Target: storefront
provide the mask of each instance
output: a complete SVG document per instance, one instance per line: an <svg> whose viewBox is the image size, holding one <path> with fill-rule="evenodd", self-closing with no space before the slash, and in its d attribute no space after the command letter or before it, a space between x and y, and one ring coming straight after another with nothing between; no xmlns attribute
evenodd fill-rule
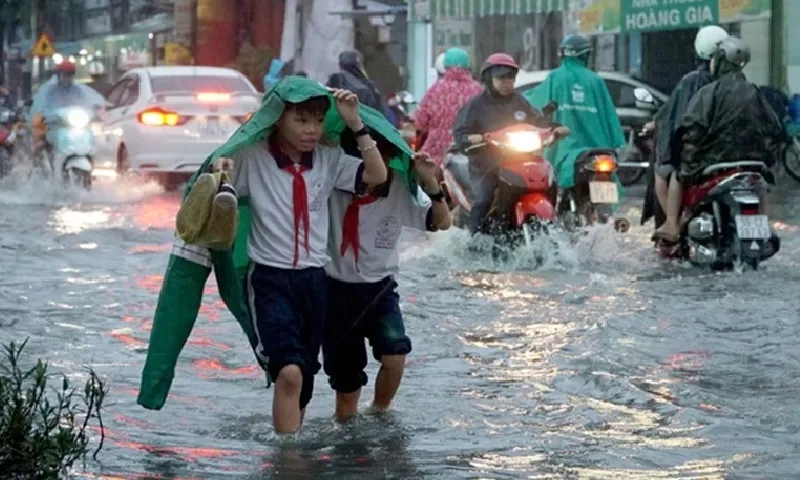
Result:
<svg viewBox="0 0 800 480"><path fill-rule="evenodd" d="M582 0L575 16L577 30L594 38L596 49L595 62L598 69L623 71L651 83L663 91L670 91L683 75L694 67L692 54L694 37L698 28L706 25L720 24L732 34L739 36L750 45L752 53L746 72L750 80L760 85L773 81L770 62L771 24L771 2L767 0L685 0L680 2L660 0Z"/></svg>

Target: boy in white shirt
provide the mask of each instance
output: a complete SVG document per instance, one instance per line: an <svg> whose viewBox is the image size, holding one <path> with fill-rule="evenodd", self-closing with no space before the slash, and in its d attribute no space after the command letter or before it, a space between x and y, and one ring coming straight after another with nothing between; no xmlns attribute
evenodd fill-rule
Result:
<svg viewBox="0 0 800 480"><path fill-rule="evenodd" d="M345 90L334 90L333 95L338 112L356 139L363 160L347 154L340 148L321 145L325 116L330 106L330 98L326 96L313 97L301 103L287 103L273 133L268 140L243 147L230 158L218 159L214 167L223 168L233 163L232 184L238 195L250 197L251 225L246 252L251 262L246 281L247 300L258 342L256 353L261 364L275 384L272 409L273 424L277 433L294 433L300 429L305 409L313 393L314 378L320 367L318 358L323 336L328 294L324 266L329 260L326 248L328 240L328 201L335 188L362 194L368 187L385 183L388 171L377 147L359 116L357 95Z"/></svg>
<svg viewBox="0 0 800 480"><path fill-rule="evenodd" d="M436 177L436 164L425 154L416 154L413 166L422 185L413 196L402 176L391 170L385 183L360 196L336 189L331 196L329 250L332 260L327 266L329 297L329 309L323 345L324 368L331 386L336 392L335 417L341 421L356 415L361 388L368 382L364 369L368 363L364 337L370 341L374 358L382 363L376 381L373 407L380 411L388 409L399 387L403 374L406 356L411 350L411 342L405 332L394 276L397 272L399 260L398 243L403 226L429 231L446 230L451 226L451 215ZM397 152L392 145L379 138L379 148L386 162Z"/></svg>

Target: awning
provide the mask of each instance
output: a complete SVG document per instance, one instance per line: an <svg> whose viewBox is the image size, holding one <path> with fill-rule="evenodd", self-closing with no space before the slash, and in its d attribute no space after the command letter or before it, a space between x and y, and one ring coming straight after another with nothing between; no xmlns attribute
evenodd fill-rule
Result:
<svg viewBox="0 0 800 480"><path fill-rule="evenodd" d="M497 15L523 15L567 10L569 0L428 0L429 15L430 19L442 18L459 19L465 19ZM416 12L421 13L419 8L424 1L417 0L418 7Z"/></svg>

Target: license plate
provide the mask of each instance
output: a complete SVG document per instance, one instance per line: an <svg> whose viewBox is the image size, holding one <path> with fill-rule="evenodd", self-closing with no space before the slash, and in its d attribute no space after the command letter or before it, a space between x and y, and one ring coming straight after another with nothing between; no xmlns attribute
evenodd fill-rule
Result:
<svg viewBox="0 0 800 480"><path fill-rule="evenodd" d="M619 201L619 195L616 183L614 182L598 181L591 181L589 184L591 202L595 204L617 204Z"/></svg>
<svg viewBox="0 0 800 480"><path fill-rule="evenodd" d="M768 217L765 215L735 215L735 221L737 234L740 239L768 239L771 235Z"/></svg>

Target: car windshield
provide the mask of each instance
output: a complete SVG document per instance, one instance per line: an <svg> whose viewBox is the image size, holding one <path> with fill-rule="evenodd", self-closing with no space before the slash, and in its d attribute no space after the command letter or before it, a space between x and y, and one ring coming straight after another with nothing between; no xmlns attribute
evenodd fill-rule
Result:
<svg viewBox="0 0 800 480"><path fill-rule="evenodd" d="M176 76L155 76L151 77L151 83L153 92L157 94L162 93L187 91L196 92L221 93L233 93L240 92L253 93L253 89L251 85L241 77L233 76L222 76L196 75Z"/></svg>

